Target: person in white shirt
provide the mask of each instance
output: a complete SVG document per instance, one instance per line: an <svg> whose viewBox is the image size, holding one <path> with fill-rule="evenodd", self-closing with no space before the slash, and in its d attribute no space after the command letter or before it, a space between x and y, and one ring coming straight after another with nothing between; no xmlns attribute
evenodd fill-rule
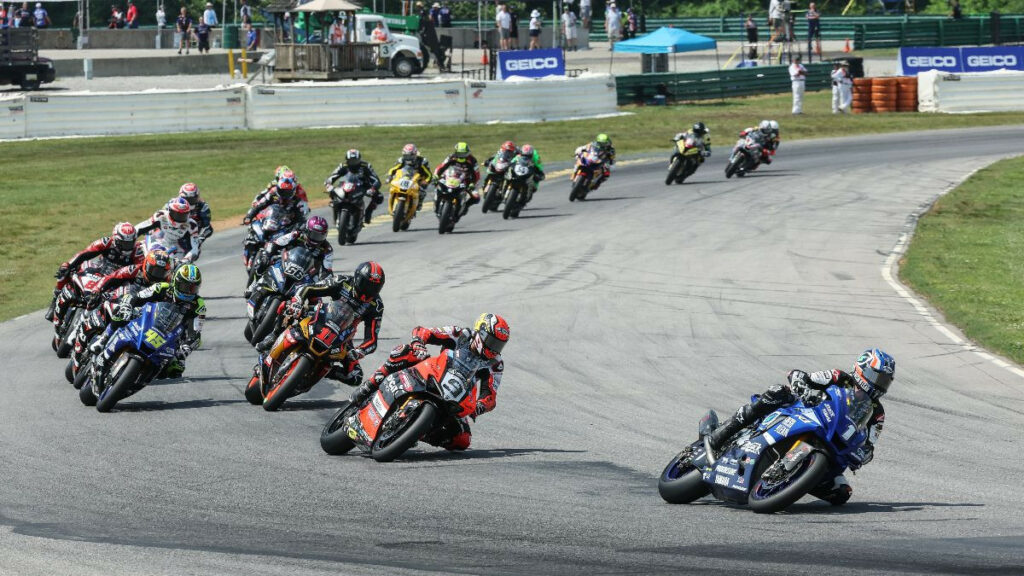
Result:
<svg viewBox="0 0 1024 576"><path fill-rule="evenodd" d="M844 61L841 65L843 76L840 93L840 107L845 111L849 111L852 104L852 92L853 80L849 68L849 62Z"/></svg>
<svg viewBox="0 0 1024 576"><path fill-rule="evenodd" d="M793 62L788 68L791 79L793 98L792 114L797 115L802 114L803 94L804 96L807 69L801 63L802 57L799 54L794 56Z"/></svg>
<svg viewBox="0 0 1024 576"><path fill-rule="evenodd" d="M542 19L540 11L535 9L531 12L529 26L529 33L530 39L529 50L541 49L540 40L540 35L542 27Z"/></svg>
<svg viewBox="0 0 1024 576"><path fill-rule="evenodd" d="M500 44L500 50L509 50L511 31L511 18L506 5L503 4L498 6L498 11L496 17L496 26L499 30Z"/></svg>
<svg viewBox="0 0 1024 576"><path fill-rule="evenodd" d="M592 0L580 0L580 18L582 21L583 27L590 31L591 31L592 6Z"/></svg>
<svg viewBox="0 0 1024 576"><path fill-rule="evenodd" d="M158 28L161 29L166 28L167 25L166 14L164 10L164 6L162 4L158 6L156 13L156 19Z"/></svg>
<svg viewBox="0 0 1024 576"><path fill-rule="evenodd" d="M833 69L830 75L832 88L832 113L837 114L841 112L846 112L846 110L842 108L841 103L842 82L844 78L844 72L841 67L840 62L836 61L833 66Z"/></svg>
<svg viewBox="0 0 1024 576"><path fill-rule="evenodd" d="M771 0L769 6L769 25L773 32L773 37L779 41L784 41L783 35L784 17L782 6L782 2L779 0Z"/></svg>
<svg viewBox="0 0 1024 576"><path fill-rule="evenodd" d="M621 12L617 7L615 3L611 1L606 9L605 20L606 32L608 36L609 42L613 43L620 39L622 27L621 20Z"/></svg>
<svg viewBox="0 0 1024 576"><path fill-rule="evenodd" d="M206 8L203 14L203 19L204 23L208 26L213 27L217 26L218 22L217 16L212 3L208 2L206 4Z"/></svg>
<svg viewBox="0 0 1024 576"><path fill-rule="evenodd" d="M571 51L576 51L577 29L577 19L575 15L570 9L568 5L564 5L563 12L561 19L561 23L565 40L565 49Z"/></svg>
<svg viewBox="0 0 1024 576"><path fill-rule="evenodd" d="M344 45L346 40L345 35L345 27L340 17L336 16L329 29L329 43L332 45Z"/></svg>

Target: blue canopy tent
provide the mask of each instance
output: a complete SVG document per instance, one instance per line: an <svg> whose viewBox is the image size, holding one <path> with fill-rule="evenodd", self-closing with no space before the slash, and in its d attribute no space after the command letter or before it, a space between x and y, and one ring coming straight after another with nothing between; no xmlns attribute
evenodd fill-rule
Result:
<svg viewBox="0 0 1024 576"><path fill-rule="evenodd" d="M663 27L649 34L629 40L616 42L613 47L613 52L653 54L674 54L682 52L709 50L714 49L716 53L716 65L718 61L718 53L716 39L692 33L683 29L668 27Z"/></svg>

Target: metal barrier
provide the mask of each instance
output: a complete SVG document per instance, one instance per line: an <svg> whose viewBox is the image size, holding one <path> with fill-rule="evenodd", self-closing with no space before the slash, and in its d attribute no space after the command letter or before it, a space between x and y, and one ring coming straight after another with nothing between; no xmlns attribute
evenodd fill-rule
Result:
<svg viewBox="0 0 1024 576"><path fill-rule="evenodd" d="M768 66L761 67L692 73L671 73L616 76L617 104L645 104L657 97L666 101L694 101L788 92L792 88L787 66ZM831 89L830 73L833 67L830 63L807 65L806 91Z"/></svg>

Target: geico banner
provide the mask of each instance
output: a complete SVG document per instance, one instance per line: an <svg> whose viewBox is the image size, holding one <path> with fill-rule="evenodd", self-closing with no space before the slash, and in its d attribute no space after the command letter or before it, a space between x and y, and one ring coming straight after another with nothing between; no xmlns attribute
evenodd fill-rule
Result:
<svg viewBox="0 0 1024 576"><path fill-rule="evenodd" d="M543 50L515 51L498 51L498 69L499 79L505 80L515 76L533 78L538 78L555 75L560 76L565 76L565 61L561 49L541 49Z"/></svg>
<svg viewBox="0 0 1024 576"><path fill-rule="evenodd" d="M961 59L964 72L982 72L1002 69L1024 71L1024 46L1001 46L997 47L961 47Z"/></svg>
<svg viewBox="0 0 1024 576"><path fill-rule="evenodd" d="M960 48L930 47L906 47L899 50L899 57L903 75L915 75L920 72L931 70L938 70L944 72L963 72Z"/></svg>

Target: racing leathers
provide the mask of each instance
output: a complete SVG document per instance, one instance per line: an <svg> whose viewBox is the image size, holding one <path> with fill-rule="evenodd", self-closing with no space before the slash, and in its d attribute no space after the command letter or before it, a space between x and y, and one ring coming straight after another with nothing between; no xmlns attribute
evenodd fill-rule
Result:
<svg viewBox="0 0 1024 576"><path fill-rule="evenodd" d="M163 236L160 244L174 257L184 263L194 262L199 258L201 241L199 240L200 230L199 224L190 217L186 223L180 224L172 221L166 208L156 211L152 217L136 225L138 236L142 237L155 230L160 230Z"/></svg>
<svg viewBox="0 0 1024 576"><path fill-rule="evenodd" d="M333 365L326 377L339 381L350 386L358 386L362 380L364 373L359 362L362 358L376 350L383 313L383 303L379 295L365 302L356 294L351 276L333 276L301 288L287 305L290 310L298 310L307 299L329 297L336 301L345 302L362 322L364 326L363 342L356 346L352 346L342 363ZM271 334L256 346L257 350L268 354L261 359L269 375L273 372L284 351L298 343L305 344L306 338L296 324L284 329L281 335Z"/></svg>
<svg viewBox="0 0 1024 576"><path fill-rule="evenodd" d="M195 221L198 228L198 232L194 242L197 246L197 248L201 247L202 243L213 234L211 210L208 203L201 200L197 200L190 204L191 208L190 215L191 219Z"/></svg>
<svg viewBox="0 0 1024 576"><path fill-rule="evenodd" d="M144 260L144 252L141 243L136 243L134 253L127 255L116 248L113 238L105 236L95 241L59 267L56 277L58 281L55 287L53 299L46 318L58 326L62 321L67 308L66 303L59 297L63 289L70 281L72 275L77 273L79 266L86 262L91 262L96 265L100 264L100 258L111 264L120 266L141 265Z"/></svg>
<svg viewBox="0 0 1024 576"><path fill-rule="evenodd" d="M429 163L425 157L421 156L417 156L414 160L408 163L400 157L395 165L387 171L387 182L390 184L394 179L396 174L400 172L408 164L420 178L419 201L417 211L421 210L424 203L426 195L426 187L434 181L433 174L429 167Z"/></svg>
<svg viewBox="0 0 1024 576"><path fill-rule="evenodd" d="M479 165L477 160L474 155L470 154L460 160L453 155L447 157L435 168L434 175L435 180L439 180L447 169L456 164L464 166L466 169L467 185L470 193L470 197L463 209L463 214L471 206L479 202L480 196L476 188L477 183L480 177ZM435 211L437 208L435 201Z"/></svg>
<svg viewBox="0 0 1024 576"><path fill-rule="evenodd" d="M762 150L760 161L766 165L770 165L780 142L777 136L774 132L767 134L763 132L757 127L749 127L739 133L741 140L750 135L761 144Z"/></svg>
<svg viewBox="0 0 1024 576"><path fill-rule="evenodd" d="M534 172L533 176L529 183L527 199L524 205L529 203L532 199L534 194L538 188L539 182L544 180L546 176L543 169L543 165L538 151L535 148L530 158Z"/></svg>
<svg viewBox="0 0 1024 576"><path fill-rule="evenodd" d="M599 159L602 161L602 172L598 179L593 185L593 190L595 190L605 181L610 177L610 166L614 165L616 154L614 147L610 144L606 147L602 148L592 141L591 143L577 148L574 154L578 157L583 154L586 150L591 149L595 150Z"/></svg>
<svg viewBox="0 0 1024 576"><path fill-rule="evenodd" d="M677 133L673 138L673 142L678 142L689 137L693 139L696 145L701 151L699 156L698 163L701 164L705 161L705 159L711 156L711 137L709 133L704 136L698 135L691 129L684 132Z"/></svg>
<svg viewBox="0 0 1024 576"><path fill-rule="evenodd" d="M350 168L345 162L340 163L337 167L324 182L325 187L332 186L335 182L349 173L353 173L359 178L363 188L367 191L371 199L364 213L364 223L369 224L372 218L372 214L376 207L380 205L384 198L380 191L381 181L369 163L363 160L360 160L358 167L354 169Z"/></svg>
<svg viewBox="0 0 1024 576"><path fill-rule="evenodd" d="M122 292L122 296L127 295L132 295L153 284L147 280L144 271L143 265L132 264L118 269L104 277L96 286L95 290L87 305L88 312L81 324L75 339L74 349L76 354L80 354L91 338L105 327L110 321L111 317L116 316L119 299L116 295Z"/></svg>
<svg viewBox="0 0 1024 576"><path fill-rule="evenodd" d="M329 240L313 243L309 243L303 229L299 229L285 234L266 244L264 248L256 256L257 261L256 270L258 274L262 274L273 260L278 252L301 246L308 248L319 260L318 276L322 278L332 273L333 263L333 248Z"/></svg>
<svg viewBox="0 0 1024 576"><path fill-rule="evenodd" d="M279 195L276 186L272 185L266 190L257 195L245 217L243 223L248 224L261 212L268 207L274 204L280 205L288 212L288 216L291 221L304 221L309 213L308 203L305 199L305 194L300 195L297 190L292 196L286 198Z"/></svg>
<svg viewBox="0 0 1024 576"><path fill-rule="evenodd" d="M838 369L832 369L808 373L798 370L791 371L788 376L789 385L772 386L753 401L739 408L736 414L722 424L709 435L708 442L716 453L737 432L780 408L794 404L799 400L812 401L817 394L832 385L853 388L858 388L856 381L850 374ZM851 455L851 469L856 470L873 459L874 446L882 430L885 418L884 408L878 400L872 400L873 411L866 424L867 438L863 446ZM841 475L830 479L810 492L814 496L836 505L845 503L853 492L845 476Z"/></svg>
<svg viewBox="0 0 1024 576"><path fill-rule="evenodd" d="M129 322L136 312L136 308L151 302L172 302L184 311L182 322L184 330L178 341L178 347L175 353L176 360L165 367L160 376L166 378L175 378L180 376L185 368L184 360L201 345L201 333L205 320L206 310L205 301L198 295L193 301L182 301L174 298L174 290L170 282L159 282L130 295L123 297L117 304L110 316L110 321L101 337L90 345L90 351L101 359L103 372L108 368L111 357L106 344L112 334Z"/></svg>
<svg viewBox="0 0 1024 576"><path fill-rule="evenodd" d="M473 351L470 346L474 333L473 329L456 326L429 328L420 326L413 330L411 343L394 348L385 362L353 394L352 403L361 404L370 398L387 376L413 366L430 357L424 344L436 344L454 354L457 359L476 367L475 373L478 389L476 410L472 417L474 421L478 416L494 409L503 371L503 360L499 354L491 360ZM468 419L452 417L441 428L440 432L423 439L429 443L450 450L466 450L471 443L471 432Z"/></svg>

